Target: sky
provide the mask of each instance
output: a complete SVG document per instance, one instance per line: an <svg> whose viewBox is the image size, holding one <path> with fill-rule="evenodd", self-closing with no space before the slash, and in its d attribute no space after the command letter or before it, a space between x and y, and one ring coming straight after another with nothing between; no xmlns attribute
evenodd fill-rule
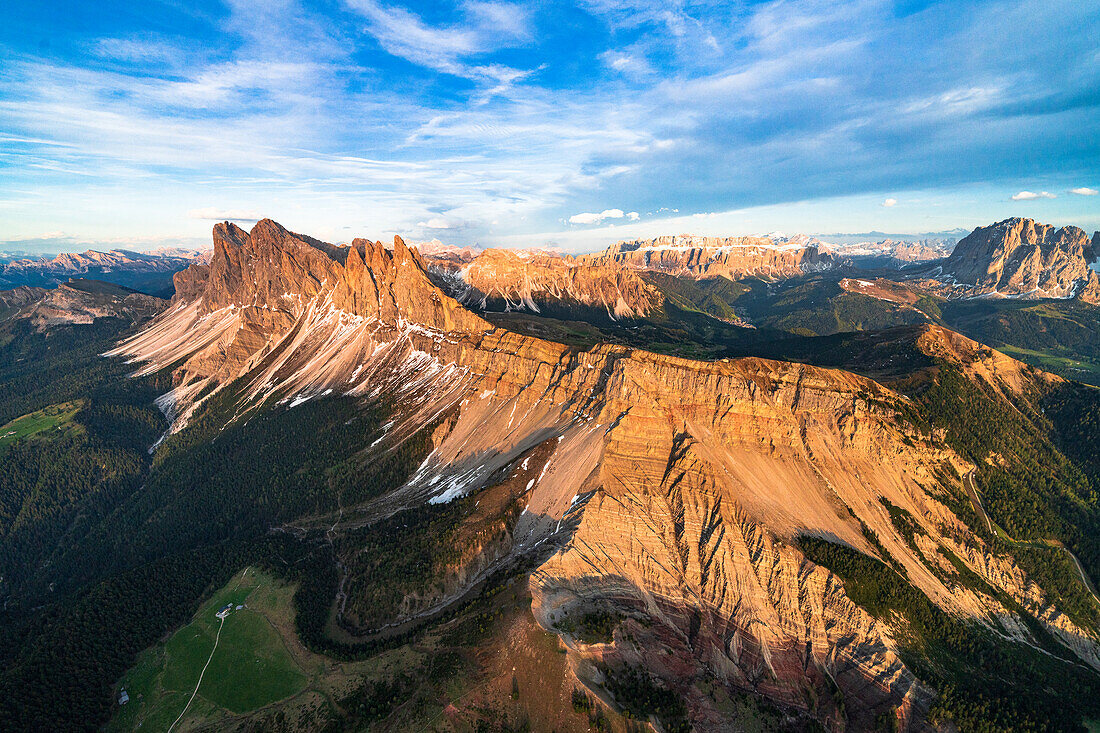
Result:
<svg viewBox="0 0 1100 733"><path fill-rule="evenodd" d="M9 4L0 32L0 250L61 251L69 249L207 244L215 221L273 218L289 228L338 243L359 236L502 246L560 246L569 251L594 250L620 239L675 233L730 235L755 233L924 232L968 229L1017 215L1100 230L1100 3L1095 0L788 0L754 1L400 2L393 0L113 0L49 0Z"/></svg>

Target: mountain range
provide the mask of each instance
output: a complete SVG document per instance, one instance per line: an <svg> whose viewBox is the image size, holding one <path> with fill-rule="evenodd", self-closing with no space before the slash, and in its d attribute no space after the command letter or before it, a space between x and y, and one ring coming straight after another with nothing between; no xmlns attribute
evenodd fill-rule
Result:
<svg viewBox="0 0 1100 733"><path fill-rule="evenodd" d="M170 248L147 253L122 250L104 252L90 250L80 253L63 253L51 258L22 258L0 263L0 288L10 289L21 286L54 287L73 277L91 278L131 287L155 296L171 297L172 291L171 276L194 262L200 262L209 257L209 252L185 250Z"/></svg>
<svg viewBox="0 0 1100 733"><path fill-rule="evenodd" d="M13 442L0 473L0 593L4 598L0 722L18 728L77 718L123 729L176 721L191 729L346 728L704 730L1063 730L1100 716L1100 525L1096 390L1022 362L952 329L989 332L1007 311L979 293L1050 295L1041 306L1089 309L1091 246L1076 233L1012 220L974 231L947 257L915 274L888 268L868 277L809 240L669 238L615 244L604 253L575 257L539 252L428 250L362 239L331 245L263 219L248 232L227 222L214 226L212 256L175 273L171 303L80 280L51 291L23 288L1 295L0 392L13 435L48 406L74 405L75 430ZM220 631L259 613L273 641L258 659L299 671L270 673L239 699L193 683L202 703L191 708L182 665L216 609ZM59 466L101 466L70 486ZM241 604L231 600L253 583L267 583ZM1019 345L1024 327L997 332Z"/></svg>

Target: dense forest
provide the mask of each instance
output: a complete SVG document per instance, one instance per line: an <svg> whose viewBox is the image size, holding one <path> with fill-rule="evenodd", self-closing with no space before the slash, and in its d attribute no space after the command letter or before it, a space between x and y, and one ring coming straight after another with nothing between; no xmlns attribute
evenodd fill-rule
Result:
<svg viewBox="0 0 1100 733"><path fill-rule="evenodd" d="M362 656L405 642L417 629L384 640L345 647L327 640L325 626L336 589L336 558L323 533L271 531L286 522L329 512L379 494L403 482L431 447L422 434L376 461L363 456L392 412L384 403L366 404L349 399L329 399L288 409L271 403L234 419L237 388L233 385L211 399L189 427L165 440L152 457L148 449L168 427L152 399L168 386L153 379L128 379L125 364L98 356L120 337L123 324L97 321L95 327L63 327L43 335L28 329L9 329L0 351L0 389L22 385L18 400L4 404L12 417L80 396L82 407L73 417L80 429L14 442L0 461L0 592L5 603L0 615L0 729L98 730L111 711L113 684L132 663L136 654L192 615L202 598L242 567L256 564L300 585L295 599L301 636L316 648L340 656ZM438 543L438 521L419 530L385 534L394 544L389 556L416 561L415 545L446 561L446 545ZM408 565L382 563L364 579L368 590L399 579L408 586ZM59 370L55 381L36 379L28 363L40 362L39 373ZM485 586L482 596L501 586L498 580Z"/></svg>
<svg viewBox="0 0 1100 733"><path fill-rule="evenodd" d="M812 537L799 537L798 545L808 559L833 571L843 580L848 597L876 617L890 621L897 613L901 618L903 660L924 681L943 691L932 708L932 722L953 720L962 733L981 733L1082 730L1080 717L1100 713L1100 677L1059 656L1065 653L1049 638L1041 651L1021 644L1009 644L974 622L962 620L942 611L892 567L848 547ZM1051 706L1052 696L1061 702Z"/></svg>
<svg viewBox="0 0 1100 733"><path fill-rule="evenodd" d="M1050 539L1064 544L1076 554L1091 577L1100 577L1100 478L1096 466L1096 438L1079 432L1100 414L1100 390L1074 384L1052 386L1046 393L1024 396L1014 400L983 387L949 365L942 365L931 383L916 396L920 414L929 426L944 429L946 442L978 466L977 484L990 517L1004 530L991 537L981 521L971 525L999 550L1012 554L1029 574L1060 599L1060 606L1081 625L1100 630L1100 609L1082 582L1070 558L1056 548L1041 545ZM1058 446L1073 446L1064 454Z"/></svg>

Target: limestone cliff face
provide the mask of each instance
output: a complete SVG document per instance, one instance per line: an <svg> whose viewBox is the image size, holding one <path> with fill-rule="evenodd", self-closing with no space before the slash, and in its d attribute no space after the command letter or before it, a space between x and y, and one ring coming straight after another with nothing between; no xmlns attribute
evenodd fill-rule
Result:
<svg viewBox="0 0 1100 733"><path fill-rule="evenodd" d="M1100 286L1100 274L1089 266L1097 262L1096 235L1091 242L1083 230L1070 226L1059 229L1024 218L1013 218L985 227L980 227L959 242L950 257L944 262L942 276L972 287L974 294L994 293L1009 296L1066 298L1077 297L1095 302Z"/></svg>
<svg viewBox="0 0 1100 733"><path fill-rule="evenodd" d="M636 269L660 271L680 276L705 277L784 279L836 268L841 263L834 256L803 240L786 241L765 237L726 237L664 236L649 240L624 241L614 244L603 253L581 257L579 261L600 265L616 265Z"/></svg>
<svg viewBox="0 0 1100 733"><path fill-rule="evenodd" d="M948 548L973 570L1069 640L1082 661L1100 668L1100 642L1094 633L1074 627L1008 559L970 541L967 527L936 498L971 467L943 445L913 432L896 418L907 398L869 379L839 370L753 358L700 363L606 344L584 352L492 327L430 283L422 258L397 239L392 252L363 239L335 248L262 221L248 234L228 224L216 227L214 259L189 271L171 309L113 352L141 363L145 373L176 364L176 387L163 403L179 426L201 396L236 381L242 415L266 401L294 405L331 394L386 399L396 410L385 434L364 450L387 451L442 414L449 416L432 435L434 450L406 483L387 496L315 521L337 534L403 507L479 492L479 504L525 507L514 522L484 516L437 590L410 593L390 623L402 623L454 599L496 566L534 555L546 559L530 578L535 616L544 627L561 632L578 671L597 661L643 664L686 695L693 720L703 729L720 727L717 711L695 683L700 679L755 692L810 712L835 729L866 730L880 713L897 709L902 727L919 730L934 692L919 681L899 656L896 629L852 603L836 576L804 559L794 540L800 535L823 537L900 564L910 580L943 609L1028 638L1028 630L997 600L946 582L936 570ZM604 609L628 620L609 645L587 645L558 628L561 620L586 609ZM880 498L908 511L920 525L920 552L898 534ZM979 351L965 357L1007 384L1015 368ZM961 350L949 331L927 329L923 349ZM828 691L837 689L849 703L843 716ZM882 551L870 546L862 526L877 535ZM340 592L354 596L357 582L350 576ZM517 476L501 490L500 475Z"/></svg>
<svg viewBox="0 0 1100 733"><path fill-rule="evenodd" d="M641 317L659 307L663 300L661 294L632 270L616 266L583 264L574 257L490 249L461 264L435 266L451 287L452 294L464 305L481 310L526 310L537 313L549 309L593 308L614 319Z"/></svg>

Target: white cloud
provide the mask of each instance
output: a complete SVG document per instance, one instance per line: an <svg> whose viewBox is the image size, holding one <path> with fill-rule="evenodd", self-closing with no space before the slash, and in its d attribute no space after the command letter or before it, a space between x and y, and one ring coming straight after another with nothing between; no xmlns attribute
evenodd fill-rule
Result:
<svg viewBox="0 0 1100 733"><path fill-rule="evenodd" d="M1057 196L1046 191L1038 192L1038 193L1024 190L1014 195L1010 198L1014 201L1045 199L1053 199Z"/></svg>
<svg viewBox="0 0 1100 733"><path fill-rule="evenodd" d="M1079 188L1070 189L1069 193L1077 195L1086 196L1094 196L1100 193L1097 189L1094 189L1086 187L1079 187Z"/></svg>
<svg viewBox="0 0 1100 733"><path fill-rule="evenodd" d="M886 198L881 204L882 207L890 208L896 206L898 202L896 198Z"/></svg>
<svg viewBox="0 0 1100 733"><path fill-rule="evenodd" d="M627 218L632 221L637 221L640 217L639 213L633 211L626 214Z"/></svg>
<svg viewBox="0 0 1100 733"><path fill-rule="evenodd" d="M469 224L461 219L446 217L433 217L425 221L418 222L417 226L423 228L441 230L449 230L466 228Z"/></svg>
<svg viewBox="0 0 1100 733"><path fill-rule="evenodd" d="M617 209L607 209L598 213L586 212L573 215L568 220L570 224L594 224L599 223L606 219L620 219L626 216L622 210Z"/></svg>
<svg viewBox="0 0 1100 733"><path fill-rule="evenodd" d="M600 60L609 68L621 73L636 77L646 76L654 73L654 69L643 56L617 50L608 50L599 55Z"/></svg>
<svg viewBox="0 0 1100 733"><path fill-rule="evenodd" d="M192 219L227 221L255 222L262 218L260 214L250 211L221 209L214 207L204 207L206 208L193 209L188 211L188 217Z"/></svg>

